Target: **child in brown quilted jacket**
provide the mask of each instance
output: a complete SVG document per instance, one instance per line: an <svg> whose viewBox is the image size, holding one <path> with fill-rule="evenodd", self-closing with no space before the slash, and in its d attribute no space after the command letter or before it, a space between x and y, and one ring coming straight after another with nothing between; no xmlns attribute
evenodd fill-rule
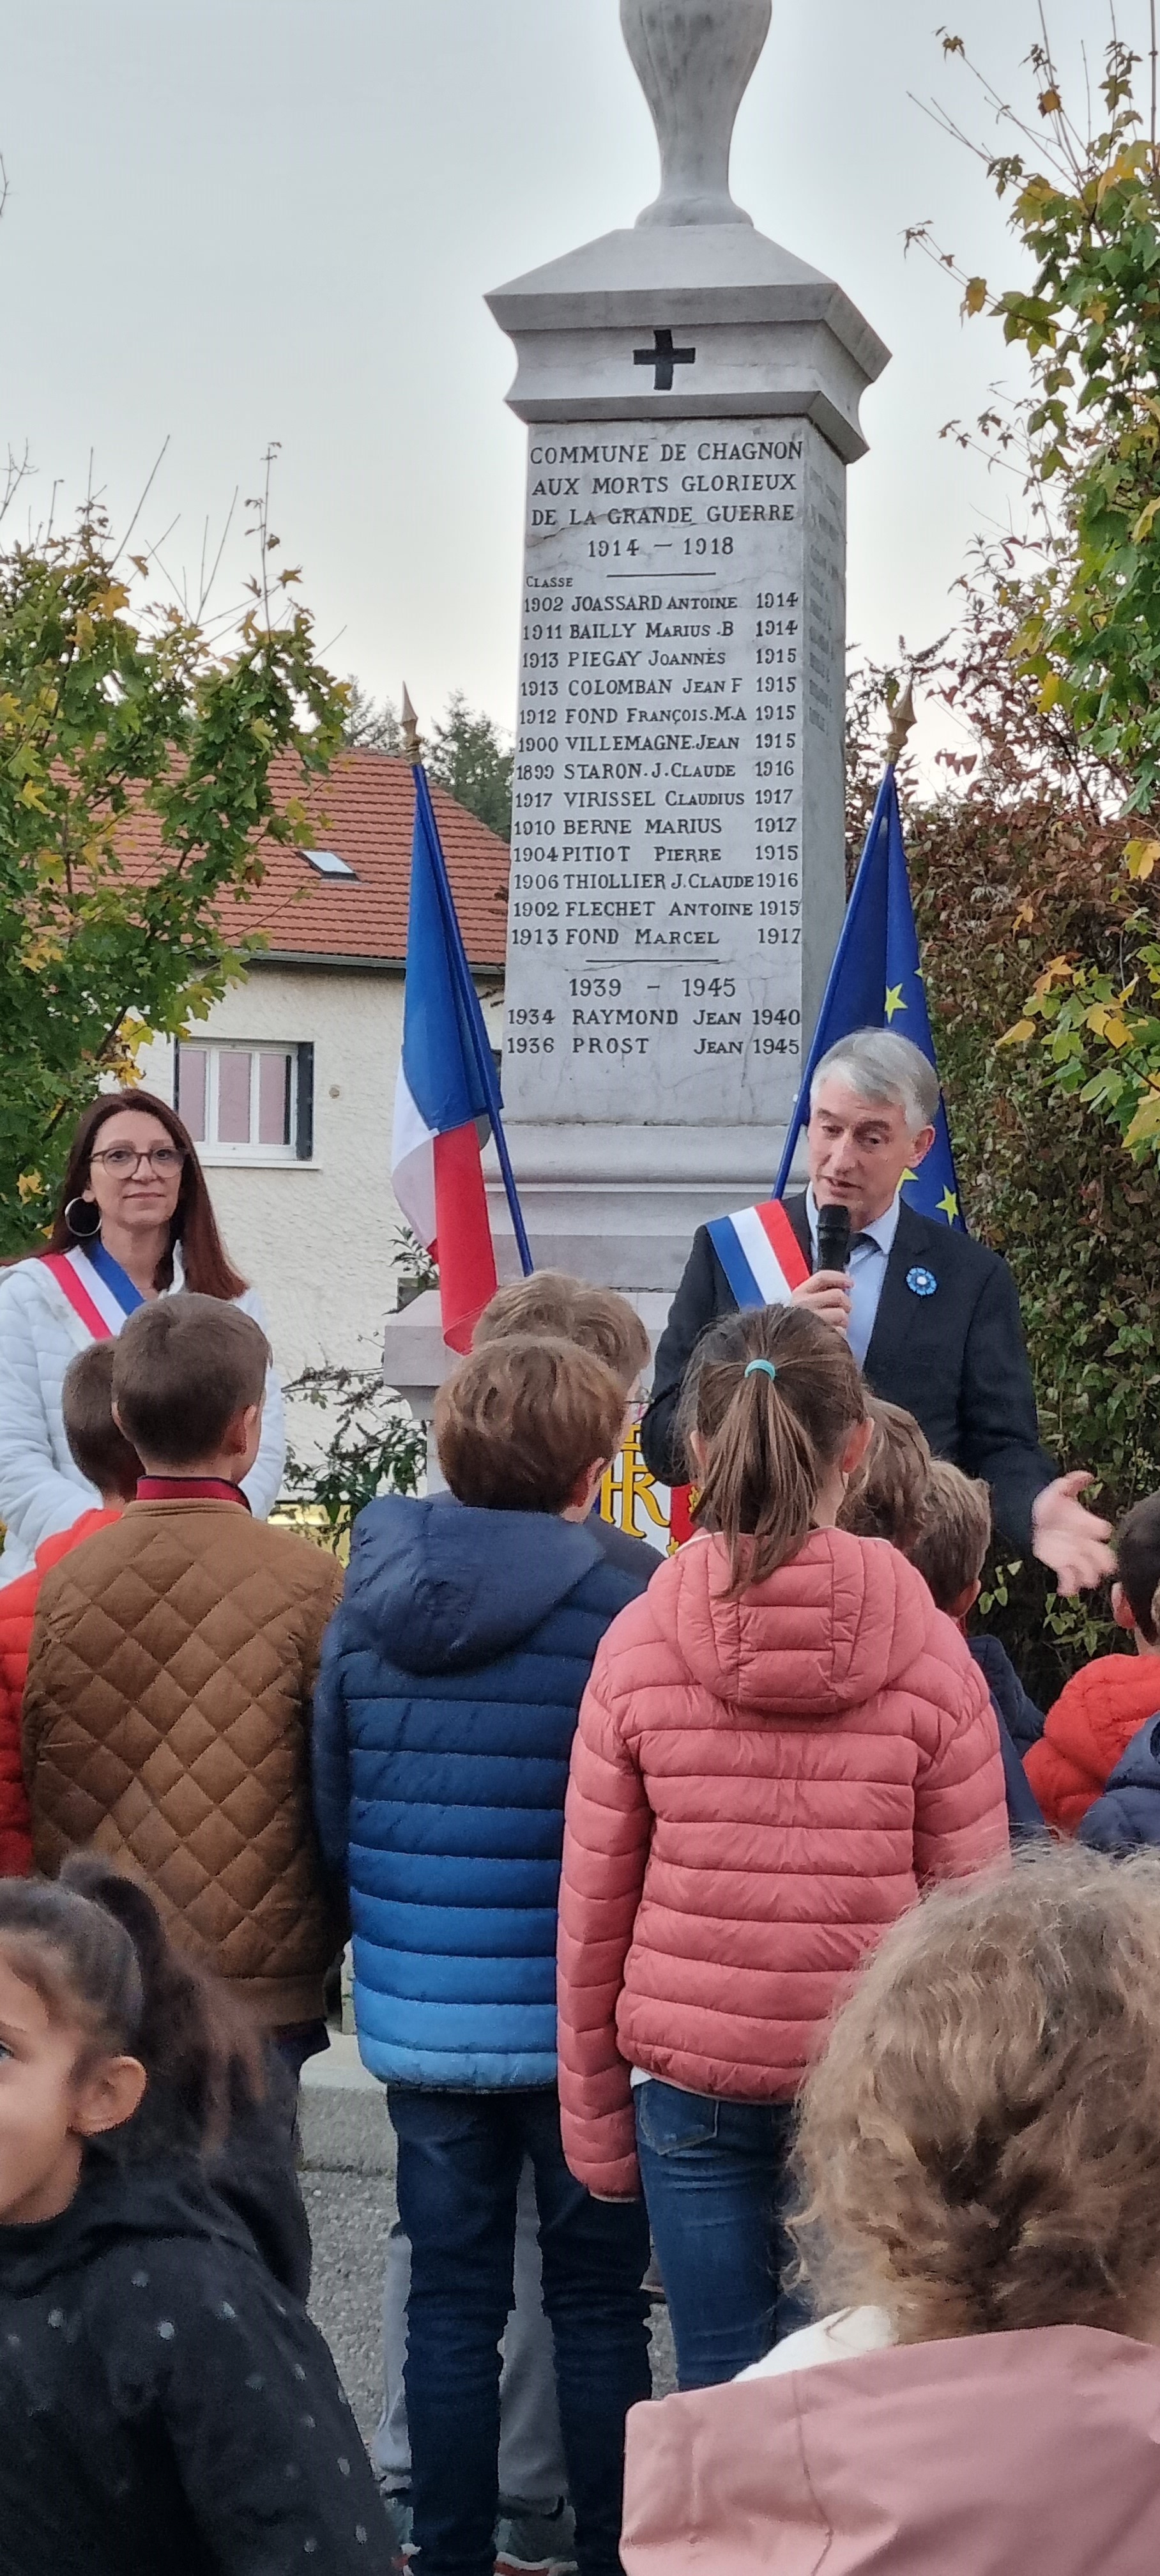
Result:
<svg viewBox="0 0 1160 2576"><path fill-rule="evenodd" d="M325 2042L323 1978L339 1941L313 1834L309 1767L311 1703L323 1632L342 1589L337 1560L308 1541L253 1519L240 1486L258 1451L268 1348L262 1329L235 1305L182 1292L141 1306L116 1341L112 1392L116 1417L145 1465L135 1498L117 1521L83 1542L46 1576L37 1606L24 1707L23 1748L36 1866L51 1874L69 1852L90 1846L137 1873L151 1889L176 1943L230 1982L295 2068Z"/></svg>

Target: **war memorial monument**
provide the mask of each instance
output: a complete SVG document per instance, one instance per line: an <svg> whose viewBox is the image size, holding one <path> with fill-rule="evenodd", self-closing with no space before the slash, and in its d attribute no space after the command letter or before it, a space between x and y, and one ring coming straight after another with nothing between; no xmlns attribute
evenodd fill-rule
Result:
<svg viewBox="0 0 1160 2576"><path fill-rule="evenodd" d="M528 428L527 499L508 934L503 1088L508 1138L535 1259L630 1293L656 1338L697 1223L769 1192L842 915L846 471L865 451L858 404L889 354L838 285L758 232L729 193L734 118L771 26L771 0L620 0L622 30L657 129L661 187L636 221L491 292L488 306L517 351L509 404ZM385 1371L420 1411L449 1364L433 1296L388 1325ZM501 1261L510 1236L498 1180L492 1202Z"/></svg>

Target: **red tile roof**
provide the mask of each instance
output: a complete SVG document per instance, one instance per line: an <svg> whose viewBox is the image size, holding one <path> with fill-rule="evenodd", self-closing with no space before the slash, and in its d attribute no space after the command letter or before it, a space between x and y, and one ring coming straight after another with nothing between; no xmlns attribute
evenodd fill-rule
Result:
<svg viewBox="0 0 1160 2576"><path fill-rule="evenodd" d="M267 873L251 900L237 908L238 937L256 929L265 935L268 952L281 956L403 964L405 956L414 796L410 769L404 760L362 748L341 752L326 777L305 783L294 757L280 754L272 765L271 784L277 809L298 798L312 820L302 846L331 851L355 869L355 879L325 879L314 871L298 849L267 841L261 846ZM432 787L432 799L468 958L473 966L500 968L504 963L509 850L503 841L438 787ZM119 827L118 843L129 866L148 864L158 845L152 818L134 816Z"/></svg>

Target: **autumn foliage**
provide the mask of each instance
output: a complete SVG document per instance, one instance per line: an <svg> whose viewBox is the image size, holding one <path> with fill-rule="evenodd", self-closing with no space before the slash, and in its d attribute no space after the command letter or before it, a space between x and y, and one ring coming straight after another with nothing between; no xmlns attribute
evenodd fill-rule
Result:
<svg viewBox="0 0 1160 2576"><path fill-rule="evenodd" d="M309 615L288 592L297 575L268 573L265 518L254 531L263 566L227 640L211 642L201 622L178 607L134 606L150 567L117 551L99 511L88 507L74 529L10 544L0 552L0 1253L26 1249L48 1217L76 1118L106 1078L134 1079L136 1054L151 1033L176 1033L205 1012L245 964L236 908L262 877L258 837L292 839L306 818L275 811L269 776L276 753L296 750L305 775L324 768L340 740L347 693L316 660ZM129 809L145 809L159 828L161 860L146 873L127 863L117 825ZM232 933L222 928L217 898L230 894Z"/></svg>
<svg viewBox="0 0 1160 2576"><path fill-rule="evenodd" d="M942 792L924 791L902 770L905 831L922 957L968 1224L1006 1256L1017 1279L1046 1442L1065 1467L1088 1465L1100 1476L1111 1513L1160 1486L1160 1177L1153 1157L1137 1168L1043 1049L1001 1045L1036 981L1063 955L1119 979L1132 971L1136 949L1160 935L1160 906L1149 878L1126 905L1124 852L1134 825L1115 816L1112 783L1056 705L1044 710L1034 678L1018 670L1011 647L1025 607L1018 549L1008 548L977 564L963 592L963 623L951 648L927 671L924 684L954 707L968 745ZM1031 1682L1052 1695L1077 1655L1112 1644L1102 1603L1055 1603L1039 1568L991 1578L1010 1597L998 1617ZM882 705L895 677L863 670L851 691L848 828L851 860L856 857L881 765Z"/></svg>
<svg viewBox="0 0 1160 2576"><path fill-rule="evenodd" d="M978 553L961 588L962 627L921 675L956 714L965 749L946 765L946 792L908 792L906 819L920 941L968 1222L1006 1255L1017 1279L1046 1440L1064 1465L1094 1468L1111 1515L1160 1485L1160 568L1160 170L1154 11L1149 54L1139 57L1110 18L1102 65L1088 55L1090 87L1071 98L1052 58L1049 11L1028 11L1030 93L1008 101L973 61L965 38L941 32L950 74L973 82L973 110L934 105L945 132L975 153L1010 218L1014 282L988 281L918 224L908 238L957 280L965 319L986 315L1027 359L1028 391L991 402L975 424L949 423L944 434L994 459L999 507L1019 533ZM1112 1642L1103 1603L1059 1604L1036 1568L993 1577L1010 1640L1042 1693L1053 1690L1069 1660ZM883 675L866 675L856 696L850 839L858 839L877 747L865 710Z"/></svg>

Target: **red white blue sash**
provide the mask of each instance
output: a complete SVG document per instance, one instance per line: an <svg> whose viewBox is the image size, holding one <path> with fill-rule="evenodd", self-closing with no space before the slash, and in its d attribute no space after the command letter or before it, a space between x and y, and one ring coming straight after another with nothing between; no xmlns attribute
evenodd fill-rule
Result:
<svg viewBox="0 0 1160 2576"><path fill-rule="evenodd" d="M140 1291L98 1239L88 1247L40 1256L43 1264L61 1290L75 1314L93 1339L111 1338L118 1334L126 1318L144 1302Z"/></svg>
<svg viewBox="0 0 1160 2576"><path fill-rule="evenodd" d="M793 1290L809 1277L809 1266L781 1201L769 1200L709 1222L707 1230L739 1309L788 1302Z"/></svg>

